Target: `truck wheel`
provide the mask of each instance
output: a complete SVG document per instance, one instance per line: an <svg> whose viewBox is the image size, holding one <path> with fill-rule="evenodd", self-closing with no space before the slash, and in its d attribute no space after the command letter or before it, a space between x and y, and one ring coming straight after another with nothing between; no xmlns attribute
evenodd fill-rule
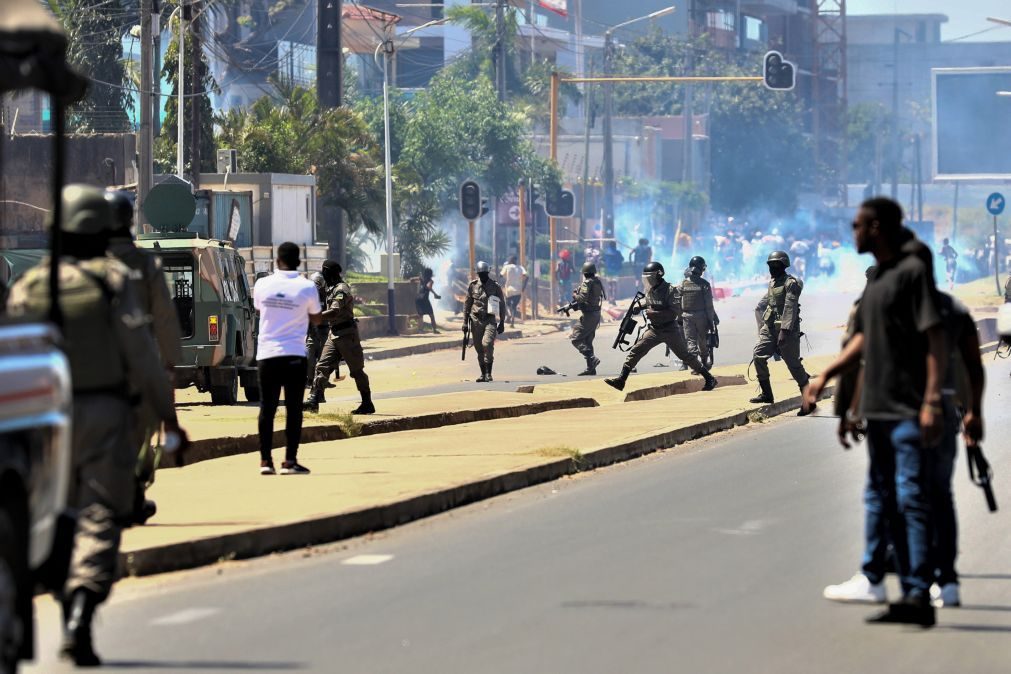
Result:
<svg viewBox="0 0 1011 674"><path fill-rule="evenodd" d="M18 561L19 549L15 527L10 513L5 506L0 512L0 674L13 674L16 669L24 632L24 626L18 599L17 569L24 565Z"/></svg>
<svg viewBox="0 0 1011 674"><path fill-rule="evenodd" d="M260 390L258 384L253 386L244 386L243 389L245 397L248 402L254 403L258 403L261 399Z"/></svg>
<svg viewBox="0 0 1011 674"><path fill-rule="evenodd" d="M212 403L216 405L234 405L238 400L238 376L232 378L229 384L218 386L211 386L210 389Z"/></svg>

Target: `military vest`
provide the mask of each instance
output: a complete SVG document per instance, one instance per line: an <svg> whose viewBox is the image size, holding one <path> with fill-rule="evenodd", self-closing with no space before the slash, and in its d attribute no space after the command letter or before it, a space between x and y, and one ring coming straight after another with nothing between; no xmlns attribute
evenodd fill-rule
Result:
<svg viewBox="0 0 1011 674"><path fill-rule="evenodd" d="M784 314L787 291L787 287L791 282L799 285L802 290L803 285L798 279L788 274L784 274L782 277L770 280L767 295L768 306L763 317L766 323L770 322L781 323Z"/></svg>
<svg viewBox="0 0 1011 674"><path fill-rule="evenodd" d="M484 319L491 315L497 320L500 315L496 312L493 316L489 311L489 301L491 297L498 297L499 301L502 301L502 291L498 284L493 280L489 279L487 283L483 284L478 280L472 281L468 289L468 295L472 302L471 311L471 315L479 319Z"/></svg>
<svg viewBox="0 0 1011 674"><path fill-rule="evenodd" d="M97 258L78 262L63 261L60 265L60 290L59 301L63 316L63 348L70 365L73 390L77 393L99 392L128 393L127 372L115 324L114 304L125 283L125 266L111 258ZM21 311L26 315L43 318L49 310L49 275L48 260L32 269L15 285L12 294Z"/></svg>
<svg viewBox="0 0 1011 674"><path fill-rule="evenodd" d="M668 282L664 281L649 291L643 301L646 311L646 316L654 327L667 327L678 319L682 312L680 295L677 289Z"/></svg>
<svg viewBox="0 0 1011 674"><path fill-rule="evenodd" d="M707 289L702 279L691 276L686 276L681 285L682 308L685 313L700 313L706 311L705 293Z"/></svg>
<svg viewBox="0 0 1011 674"><path fill-rule="evenodd" d="M600 311L604 297L604 289L602 281L596 277L588 279L584 279L581 285L573 294L573 300L580 305L581 310L585 312L593 312Z"/></svg>

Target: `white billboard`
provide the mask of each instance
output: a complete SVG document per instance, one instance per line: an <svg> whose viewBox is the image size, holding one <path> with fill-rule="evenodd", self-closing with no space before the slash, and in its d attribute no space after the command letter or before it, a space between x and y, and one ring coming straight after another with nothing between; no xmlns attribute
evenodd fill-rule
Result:
<svg viewBox="0 0 1011 674"><path fill-rule="evenodd" d="M933 145L934 180L962 180L966 181L1011 180L1011 66L1004 67L932 69Z"/></svg>

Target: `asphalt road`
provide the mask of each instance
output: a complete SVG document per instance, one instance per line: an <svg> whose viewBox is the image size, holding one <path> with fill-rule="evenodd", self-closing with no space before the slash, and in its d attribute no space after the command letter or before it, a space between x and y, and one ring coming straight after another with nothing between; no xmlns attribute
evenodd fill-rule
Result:
<svg viewBox="0 0 1011 674"><path fill-rule="evenodd" d="M1007 538L1008 510L988 515L980 491L969 483L961 460L955 478L962 531L963 608L941 610L936 629L865 625L862 620L872 609L831 604L820 597L824 584L845 580L857 570L861 544L864 450L844 452L834 443L832 419L783 417L615 467L529 489L371 537L336 546L164 577L124 582L100 616L97 644L117 672L251 671L465 673L530 672L913 672L1008 672L1011 619L1011 540ZM1003 440L1011 435L1011 414L1004 403L1011 393L1006 364L991 366L986 412L1000 503L1011 509L1011 451ZM56 611L50 602L42 602L42 661L28 672L71 671L54 661Z"/></svg>
<svg viewBox="0 0 1011 674"><path fill-rule="evenodd" d="M419 364L439 370L441 381L430 386L412 387L412 394L424 395L473 390L515 390L518 385L539 384L573 380L585 366L584 358L571 346L566 332L537 338L501 341L496 344L495 381L489 384L477 384L474 380L480 373L473 349L468 349L467 362L461 362L460 350L454 349L390 360L368 362L365 371L372 373L394 370L409 372ZM821 293L802 296L802 315L806 341L802 342L802 355L832 353L838 350L840 333L850 304L856 296L852 293ZM760 297L756 294L716 302L720 319L721 346L716 353L716 365L745 364L750 362L757 334L753 308ZM618 321L610 321L600 325L595 342L595 351L602 362L597 371L599 377L612 376L619 372L626 355L610 347L618 330ZM639 363L639 372L657 372L657 364L671 368L672 357L665 357L665 349L658 347ZM350 382L346 380L326 393L329 401L358 401ZM376 399L404 395L402 390L389 389L374 391ZM538 376L535 370L543 364L559 373L553 376Z"/></svg>

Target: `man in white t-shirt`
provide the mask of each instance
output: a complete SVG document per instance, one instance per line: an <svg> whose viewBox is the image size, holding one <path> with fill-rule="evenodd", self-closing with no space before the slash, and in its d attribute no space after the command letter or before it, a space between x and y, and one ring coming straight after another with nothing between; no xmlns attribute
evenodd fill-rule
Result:
<svg viewBox="0 0 1011 674"><path fill-rule="evenodd" d="M302 407L307 365L305 338L309 324L318 325L321 321L321 307L316 286L297 271L300 263L299 246L286 241L277 248L276 272L256 281L253 291L255 307L259 313L259 328L257 348L258 374L261 397L258 425L261 459L260 475L275 475L271 454L274 420L282 388L284 392L286 412L286 453L280 474L309 474L309 470L296 461L302 426Z"/></svg>
<svg viewBox="0 0 1011 674"><path fill-rule="evenodd" d="M518 265L516 256L511 256L500 272L500 284L503 288L506 299L506 303L510 316L510 326L514 326L516 316L521 298L529 279L526 271L522 266Z"/></svg>

